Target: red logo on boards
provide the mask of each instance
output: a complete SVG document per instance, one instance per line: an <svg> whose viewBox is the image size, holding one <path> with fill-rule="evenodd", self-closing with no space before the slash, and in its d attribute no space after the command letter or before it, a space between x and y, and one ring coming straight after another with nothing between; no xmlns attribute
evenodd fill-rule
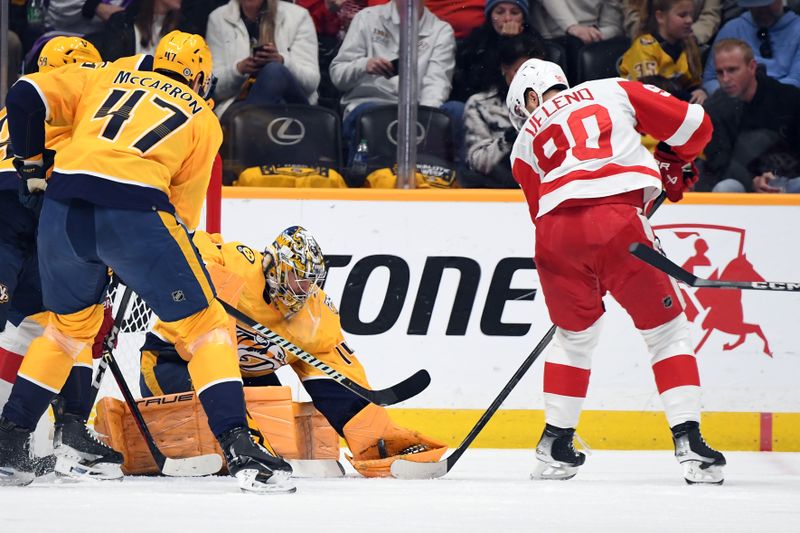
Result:
<svg viewBox="0 0 800 533"><path fill-rule="evenodd" d="M669 257L688 271L703 278L736 281L766 281L747 258L744 248L746 230L734 227L703 224L672 224L653 227L660 239ZM679 289L684 300L687 319L702 328L702 336L695 348L696 354L700 351L714 331L733 337L722 344L723 351L734 350L745 342L748 335L754 334L763 341L763 353L772 356L768 340L759 324L745 322L741 289L702 288L694 289L680 284Z"/></svg>

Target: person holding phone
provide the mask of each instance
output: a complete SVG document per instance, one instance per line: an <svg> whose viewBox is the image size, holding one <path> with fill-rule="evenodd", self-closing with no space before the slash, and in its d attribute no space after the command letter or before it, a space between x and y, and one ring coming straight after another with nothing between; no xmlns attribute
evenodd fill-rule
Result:
<svg viewBox="0 0 800 533"><path fill-rule="evenodd" d="M362 9L354 17L340 49L330 66L331 81L343 95L341 102L344 108L343 139L348 144L350 161L354 155L359 139L354 139L355 127L359 116L369 108L384 104L397 104L399 97L399 78L396 58L400 55L399 45L400 21L395 0L388 3ZM460 124L463 111L463 102L447 102L451 89L451 83L455 62L455 39L452 27L434 15L417 0L419 17L417 76L419 81L419 104L440 108Z"/></svg>
<svg viewBox="0 0 800 533"><path fill-rule="evenodd" d="M234 101L266 105L285 103L315 104L317 100L316 91L320 81L317 34L309 12L304 8L294 4L277 0L231 0L226 4L216 9L209 17L207 37L215 62L214 73L218 80L215 95L217 102L216 112L220 117Z"/></svg>

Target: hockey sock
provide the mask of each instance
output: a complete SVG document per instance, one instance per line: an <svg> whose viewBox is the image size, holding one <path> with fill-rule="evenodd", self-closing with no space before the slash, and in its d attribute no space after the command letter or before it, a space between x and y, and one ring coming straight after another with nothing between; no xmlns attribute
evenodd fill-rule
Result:
<svg viewBox="0 0 800 533"><path fill-rule="evenodd" d="M227 431L239 427L247 427L244 397L241 382L228 381L211 385L198 394L200 400L207 416L210 428L213 434L218 437Z"/></svg>
<svg viewBox="0 0 800 533"><path fill-rule="evenodd" d="M64 409L65 413L73 414L84 420L85 420L92 407L88 401L90 396L89 391L92 379L92 367L79 363L73 367L64 385L61 390L61 395L64 399Z"/></svg>

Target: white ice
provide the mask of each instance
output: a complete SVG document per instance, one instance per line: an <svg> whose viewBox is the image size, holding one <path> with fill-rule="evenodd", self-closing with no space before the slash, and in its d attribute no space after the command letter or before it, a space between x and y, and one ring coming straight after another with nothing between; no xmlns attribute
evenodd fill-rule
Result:
<svg viewBox="0 0 800 533"><path fill-rule="evenodd" d="M75 533L106 532L166 533L345 532L349 533L420 532L671 532L800 532L800 453L729 452L724 486L686 486L670 451L594 451L575 479L567 481L530 481L534 458L531 450L469 450L446 477L437 480L409 481L359 478L345 462L349 475L343 479L297 480L298 492L291 495L256 496L241 493L231 477L192 478L130 477L121 482L97 482L78 484L38 481L26 488L0 488L0 533L44 532Z"/></svg>

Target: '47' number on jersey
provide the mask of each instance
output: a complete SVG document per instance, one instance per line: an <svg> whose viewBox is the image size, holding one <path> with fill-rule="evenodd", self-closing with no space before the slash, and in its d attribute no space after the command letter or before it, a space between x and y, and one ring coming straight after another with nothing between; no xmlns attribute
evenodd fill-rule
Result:
<svg viewBox="0 0 800 533"><path fill-rule="evenodd" d="M575 158L581 161L610 158L613 154L611 142L612 124L611 118L606 108L598 104L592 104L576 110L569 115L566 125L569 130L574 144L567 137L563 126L558 123L553 123L537 134L533 142L533 150L539 167L545 175L558 168L564 161L570 151ZM592 122L596 129L592 128L592 135L587 129L587 125ZM553 147L547 147L551 142Z"/></svg>
<svg viewBox="0 0 800 533"><path fill-rule="evenodd" d="M140 89L130 90L114 89L100 107L92 119L106 119L110 117L100 134L101 138L114 142L134 116L134 111L141 103L147 92ZM181 108L155 95L149 100L158 107L167 111L164 120L146 130L132 143L132 147L144 154L173 133L189 120L189 116Z"/></svg>

